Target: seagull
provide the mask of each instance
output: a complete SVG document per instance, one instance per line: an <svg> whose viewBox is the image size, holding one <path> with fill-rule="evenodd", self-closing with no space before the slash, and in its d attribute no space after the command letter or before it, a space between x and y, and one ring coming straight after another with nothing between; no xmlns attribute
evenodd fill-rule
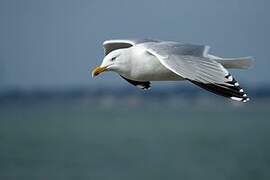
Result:
<svg viewBox="0 0 270 180"><path fill-rule="evenodd" d="M94 77L105 71L113 71L119 74L124 79L131 84L145 90L149 89L151 85L150 81L181 81L186 80L213 93L230 98L233 100L245 102L250 101L248 96L236 80L227 69L247 69L253 65L253 57L227 58L223 58L210 54L209 53L210 46L183 43L170 41L162 41L150 39L119 39L117 40L108 40L103 43L104 51L105 56L101 65L95 68L92 72L92 77Z"/></svg>

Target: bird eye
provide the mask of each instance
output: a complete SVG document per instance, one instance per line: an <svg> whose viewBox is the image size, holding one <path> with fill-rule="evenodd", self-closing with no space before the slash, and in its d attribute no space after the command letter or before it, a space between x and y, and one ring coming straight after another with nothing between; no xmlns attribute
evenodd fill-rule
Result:
<svg viewBox="0 0 270 180"><path fill-rule="evenodd" d="M114 57L110 60L113 61L117 58L115 57Z"/></svg>

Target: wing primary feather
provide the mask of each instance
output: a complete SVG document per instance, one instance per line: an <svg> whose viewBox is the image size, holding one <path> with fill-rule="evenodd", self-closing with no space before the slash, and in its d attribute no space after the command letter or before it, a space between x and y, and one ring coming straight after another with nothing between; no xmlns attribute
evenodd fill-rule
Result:
<svg viewBox="0 0 270 180"><path fill-rule="evenodd" d="M196 85L209 91L216 94L233 99L234 100L245 102L249 101L250 100L246 93L243 90L240 86L228 86L225 84L206 83L204 83L192 80L188 80L190 81Z"/></svg>

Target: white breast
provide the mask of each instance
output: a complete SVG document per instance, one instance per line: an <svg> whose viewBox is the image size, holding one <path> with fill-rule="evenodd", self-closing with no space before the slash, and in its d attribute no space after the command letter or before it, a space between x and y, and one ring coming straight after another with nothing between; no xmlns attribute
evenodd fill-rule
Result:
<svg viewBox="0 0 270 180"><path fill-rule="evenodd" d="M156 57L150 54L143 48L139 46L135 46L130 48L130 53L132 54L130 57L130 63L132 64L131 68L131 72L125 76L130 79L140 81L156 81L177 80L183 80L183 78L170 71L170 70L163 66Z"/></svg>

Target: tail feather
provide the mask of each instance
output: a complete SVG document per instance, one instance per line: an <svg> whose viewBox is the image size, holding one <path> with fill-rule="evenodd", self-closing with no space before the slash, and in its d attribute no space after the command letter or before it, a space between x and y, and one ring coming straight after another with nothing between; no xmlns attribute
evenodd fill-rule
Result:
<svg viewBox="0 0 270 180"><path fill-rule="evenodd" d="M231 69L248 69L252 67L254 63L254 59L252 57L248 57L232 58L223 58L219 57L209 54L208 55L209 58L213 59L221 64L226 68Z"/></svg>
<svg viewBox="0 0 270 180"><path fill-rule="evenodd" d="M216 59L216 61L222 64L225 68L232 69L248 69L252 67L254 63L254 62L253 58L249 57L243 57L241 58L228 58Z"/></svg>

